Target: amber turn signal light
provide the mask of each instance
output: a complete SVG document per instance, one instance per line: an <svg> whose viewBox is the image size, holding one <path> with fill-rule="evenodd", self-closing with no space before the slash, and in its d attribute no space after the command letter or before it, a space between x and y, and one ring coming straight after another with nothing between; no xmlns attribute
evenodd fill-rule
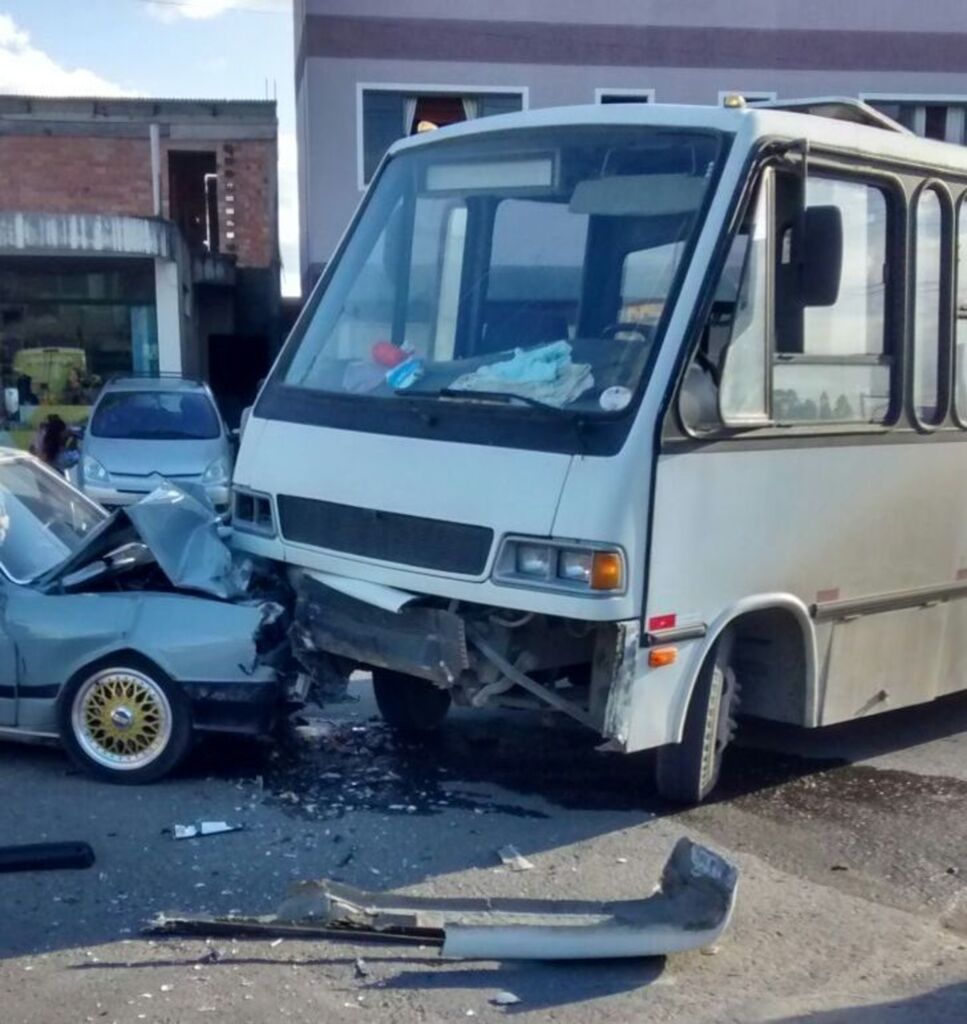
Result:
<svg viewBox="0 0 967 1024"><path fill-rule="evenodd" d="M658 668L667 666L673 664L677 659L678 651L676 647L660 647L649 650L648 663L651 668Z"/></svg>
<svg viewBox="0 0 967 1024"><path fill-rule="evenodd" d="M616 552L597 551L593 553L590 578L590 585L592 590L621 590L624 583L622 556Z"/></svg>

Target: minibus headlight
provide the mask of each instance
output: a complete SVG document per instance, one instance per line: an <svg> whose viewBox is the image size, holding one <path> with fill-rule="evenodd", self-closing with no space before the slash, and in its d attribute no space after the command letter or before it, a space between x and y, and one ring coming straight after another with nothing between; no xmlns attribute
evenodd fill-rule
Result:
<svg viewBox="0 0 967 1024"><path fill-rule="evenodd" d="M624 556L620 549L601 546L578 547L557 541L543 542L526 538L507 538L502 544L494 566L493 575L495 582L511 585L545 588L577 593L611 594L624 591L627 583Z"/></svg>
<svg viewBox="0 0 967 1024"><path fill-rule="evenodd" d="M551 547L529 544L519 544L516 548L516 556L515 560L516 570L519 574L526 576L545 578L551 575L551 569L553 553Z"/></svg>
<svg viewBox="0 0 967 1024"><path fill-rule="evenodd" d="M557 573L562 579L575 581L587 584L591 579L592 559L592 552L585 550L565 549L560 552Z"/></svg>

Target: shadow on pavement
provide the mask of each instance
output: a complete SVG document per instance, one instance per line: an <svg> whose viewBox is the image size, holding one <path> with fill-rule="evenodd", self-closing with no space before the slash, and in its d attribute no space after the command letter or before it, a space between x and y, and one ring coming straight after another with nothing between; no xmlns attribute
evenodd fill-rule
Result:
<svg viewBox="0 0 967 1024"><path fill-rule="evenodd" d="M774 1018L768 1024L888 1024L953 1024L967 1020L967 982L962 982L915 996L872 1005L806 1012L792 1017Z"/></svg>

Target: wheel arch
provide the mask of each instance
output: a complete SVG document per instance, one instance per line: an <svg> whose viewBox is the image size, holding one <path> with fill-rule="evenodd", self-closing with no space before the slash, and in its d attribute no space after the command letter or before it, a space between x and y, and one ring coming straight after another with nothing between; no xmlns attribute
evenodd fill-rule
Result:
<svg viewBox="0 0 967 1024"><path fill-rule="evenodd" d="M680 743L689 706L701 669L724 635L729 634L733 644L732 663L742 689L742 710L755 716L807 726L817 726L819 718L819 679L815 629L806 605L794 595L783 592L749 596L733 604L712 621L701 644L697 646L690 660L675 717L675 737ZM781 672L789 672L780 688L775 685Z"/></svg>
<svg viewBox="0 0 967 1024"><path fill-rule="evenodd" d="M179 691L183 692L177 681L163 667L140 651L127 647L121 647L107 653L101 653L83 662L73 670L61 688L58 697L58 706L69 699L69 695L74 686L102 669L126 667L156 674L170 684L177 687Z"/></svg>

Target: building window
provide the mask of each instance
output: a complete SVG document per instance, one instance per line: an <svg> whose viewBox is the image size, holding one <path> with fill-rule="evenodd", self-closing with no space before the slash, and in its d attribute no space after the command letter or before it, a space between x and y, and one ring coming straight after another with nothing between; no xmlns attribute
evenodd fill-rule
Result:
<svg viewBox="0 0 967 1024"><path fill-rule="evenodd" d="M738 89L722 90L718 92L718 104L723 105L728 97L735 96L741 96L749 104L775 101L777 98L777 92L773 91L753 91Z"/></svg>
<svg viewBox="0 0 967 1024"><path fill-rule="evenodd" d="M381 160L392 144L401 138L479 117L520 111L525 105L525 94L523 90L473 92L454 89L417 87L396 89L362 86L360 90L359 104L361 145L359 175L359 187L364 187L372 178Z"/></svg>
<svg viewBox="0 0 967 1024"><path fill-rule="evenodd" d="M655 103L655 89L621 88L597 88L595 92L595 102L599 104L647 103Z"/></svg>
<svg viewBox="0 0 967 1024"><path fill-rule="evenodd" d="M922 137L962 144L967 143L967 132L964 127L967 122L967 97L946 97L886 96L877 94L860 96L863 100L888 117Z"/></svg>
<svg viewBox="0 0 967 1024"><path fill-rule="evenodd" d="M24 447L29 441L31 428L39 418L55 411L69 422L82 421L105 379L113 374L137 372L150 373L158 370L158 345L153 261L136 259L11 257L0 260L0 372L5 386L17 389L19 400L17 423L11 430L13 442Z"/></svg>

